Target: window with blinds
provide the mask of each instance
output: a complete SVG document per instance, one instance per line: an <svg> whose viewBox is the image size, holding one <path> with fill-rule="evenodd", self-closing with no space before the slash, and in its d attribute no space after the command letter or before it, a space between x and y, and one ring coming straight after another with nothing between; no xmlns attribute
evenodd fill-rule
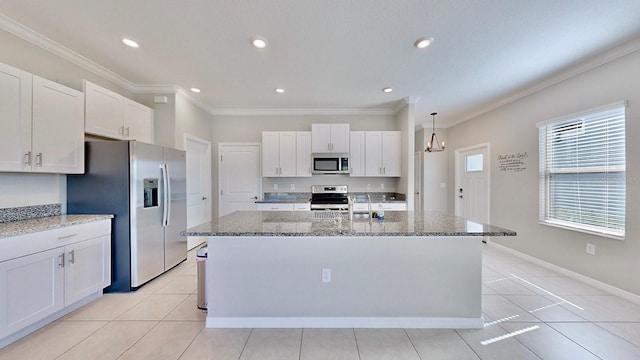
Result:
<svg viewBox="0 0 640 360"><path fill-rule="evenodd" d="M540 172L540 222L546 224L618 238L624 238L625 230L625 193L626 189L625 162L625 104L621 102L582 113L538 124L539 130Z"/></svg>

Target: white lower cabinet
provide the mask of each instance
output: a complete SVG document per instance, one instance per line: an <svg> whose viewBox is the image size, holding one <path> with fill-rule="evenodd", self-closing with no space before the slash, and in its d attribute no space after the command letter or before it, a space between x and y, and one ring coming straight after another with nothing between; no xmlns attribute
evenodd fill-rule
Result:
<svg viewBox="0 0 640 360"><path fill-rule="evenodd" d="M15 332L62 309L64 305L64 269L61 265L63 249L58 248L0 263L0 338Z"/></svg>
<svg viewBox="0 0 640 360"><path fill-rule="evenodd" d="M97 238L81 242L65 247L65 305L69 305L78 301L110 285L110 236L102 236Z"/></svg>
<svg viewBox="0 0 640 360"><path fill-rule="evenodd" d="M0 262L0 340L61 310L109 286L111 282L111 247L110 220L102 220L98 222L66 227L62 230L54 230L2 239L6 246L12 246L12 259ZM15 247L23 242L26 250L22 255Z"/></svg>

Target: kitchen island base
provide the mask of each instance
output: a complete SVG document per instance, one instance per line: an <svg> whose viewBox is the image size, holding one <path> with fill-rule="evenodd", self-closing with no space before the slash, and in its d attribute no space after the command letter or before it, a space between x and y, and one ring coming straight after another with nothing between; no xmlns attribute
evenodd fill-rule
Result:
<svg viewBox="0 0 640 360"><path fill-rule="evenodd" d="M208 258L206 267L208 308L206 327L218 328L482 328L484 324L481 312L481 238L474 236L212 236L208 237Z"/></svg>

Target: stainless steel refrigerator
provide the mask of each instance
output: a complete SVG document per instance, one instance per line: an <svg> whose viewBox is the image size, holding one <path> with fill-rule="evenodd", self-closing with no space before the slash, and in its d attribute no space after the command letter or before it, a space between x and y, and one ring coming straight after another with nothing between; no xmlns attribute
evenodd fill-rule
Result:
<svg viewBox="0 0 640 360"><path fill-rule="evenodd" d="M186 229L186 157L184 151L132 141L94 141L85 143L85 175L67 175L67 214L113 214L112 245L112 285L105 290L111 292L128 292L137 288L185 260L187 255L187 238L179 234Z"/></svg>

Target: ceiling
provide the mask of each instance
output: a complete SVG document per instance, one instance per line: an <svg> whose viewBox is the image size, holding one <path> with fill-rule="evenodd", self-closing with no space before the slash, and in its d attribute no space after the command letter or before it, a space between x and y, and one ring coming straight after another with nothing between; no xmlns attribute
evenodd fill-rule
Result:
<svg viewBox="0 0 640 360"><path fill-rule="evenodd" d="M406 98L416 99L416 124L431 123L430 112L438 112L437 126L448 126L466 120L579 63L625 42L640 37L640 0L258 0L0 0L0 13L94 62L136 85L174 85L185 89L200 88L201 92L191 96L213 114L270 111L274 113L291 114L317 111L390 113L398 109ZM422 36L434 37L432 46L417 50L412 44ZM262 50L252 47L250 40L256 36L267 38L268 46ZM127 36L141 43L138 49L126 48L120 41ZM382 93L383 87L393 87L393 93ZM276 94L275 88L285 88L285 94Z"/></svg>

